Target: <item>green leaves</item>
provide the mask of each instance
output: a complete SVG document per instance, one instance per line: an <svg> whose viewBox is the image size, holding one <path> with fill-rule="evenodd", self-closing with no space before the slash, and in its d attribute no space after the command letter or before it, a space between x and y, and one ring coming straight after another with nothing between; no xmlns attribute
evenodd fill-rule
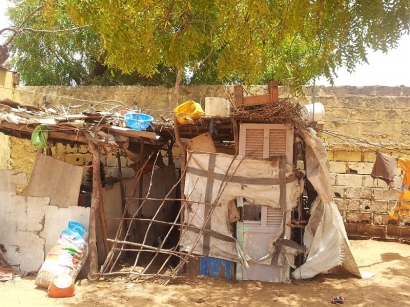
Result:
<svg viewBox="0 0 410 307"><path fill-rule="evenodd" d="M188 70L194 75L185 78L186 82L201 83L235 82L239 81L247 84L264 83L273 78L300 93L302 86L323 75L332 80L338 67L345 66L352 71L357 63L366 62L366 48L385 51L395 46L401 35L409 32L410 0L195 0L164 0L160 2L151 0L46 0L42 16L33 17L33 26L55 28L79 25L90 25L90 29L67 38L53 36L48 39L42 38L41 43L55 54L63 61L76 63L76 55L80 54L84 62L76 68L87 74L91 69L85 59L98 59L118 76L121 72L136 76L145 76L155 78L158 74L173 75L177 69ZM29 10L24 9L29 3L32 8L40 2L33 0L16 0L19 8L13 17L17 24ZM21 57L28 52L34 57L34 51L22 40L17 41ZM52 50L51 44L59 46Z"/></svg>

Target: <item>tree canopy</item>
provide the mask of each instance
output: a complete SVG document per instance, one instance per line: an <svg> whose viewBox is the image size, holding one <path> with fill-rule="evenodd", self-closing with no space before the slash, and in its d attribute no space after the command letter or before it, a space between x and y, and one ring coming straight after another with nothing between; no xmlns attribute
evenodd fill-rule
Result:
<svg viewBox="0 0 410 307"><path fill-rule="evenodd" d="M402 35L409 33L410 9L410 0L182 0L43 0L14 0L17 5L9 14L17 24L28 11L23 9L28 2L31 8L43 4L42 14L33 19L32 27L46 26L50 29L59 29L69 26L88 26L78 31L65 34L34 34L40 37L37 45L28 43L34 35L28 32L15 38L16 66L20 69L32 69L36 58L47 58L47 54L58 54L60 60L74 65L77 70L84 70L88 76L97 62L114 73L137 74L139 79L168 75L173 79L177 70L184 72L185 83L241 82L247 84L255 84L274 79L297 91L319 76L326 76L331 82L338 67L345 66L352 71L357 63L367 62L366 49L387 51L395 46ZM44 59L43 69L38 73L47 75L46 70L50 68Z"/></svg>

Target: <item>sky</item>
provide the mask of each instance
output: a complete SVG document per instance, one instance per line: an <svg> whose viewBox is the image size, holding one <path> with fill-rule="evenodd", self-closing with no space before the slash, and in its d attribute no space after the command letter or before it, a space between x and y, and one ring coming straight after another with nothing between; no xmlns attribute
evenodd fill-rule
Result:
<svg viewBox="0 0 410 307"><path fill-rule="evenodd" d="M410 35L405 35L400 40L397 48L391 50L386 54L379 52L368 51L368 64L365 63L357 66L353 74L349 74L346 69L341 69L337 72L338 76L335 80L335 86L342 86L346 85L355 86L373 86L377 85L384 86L398 86L402 85L410 87ZM2 29L9 26L7 18L4 15L8 5L8 1L0 0L0 29ZM315 85L329 85L326 79L321 78L315 81ZM4 41L4 37L0 36L0 43Z"/></svg>

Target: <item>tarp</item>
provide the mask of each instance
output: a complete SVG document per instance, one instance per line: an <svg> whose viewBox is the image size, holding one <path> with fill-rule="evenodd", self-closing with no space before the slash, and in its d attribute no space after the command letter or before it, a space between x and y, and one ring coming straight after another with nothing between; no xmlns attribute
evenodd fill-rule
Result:
<svg viewBox="0 0 410 307"><path fill-rule="evenodd" d="M305 230L304 239L304 243L308 250L308 255L305 263L294 271L292 275L295 279L304 278L310 278L322 272L325 272L335 267L340 265L353 274L361 277L358 267L350 250L350 246L345 229L344 223L339 211L333 200L334 193L331 185L329 165L325 148L313 129L309 128L303 135L306 146L306 172L307 178L312 184L319 195L313 204L311 210L311 216Z"/></svg>
<svg viewBox="0 0 410 307"><path fill-rule="evenodd" d="M304 184L302 179L298 179L292 171L292 167L288 165L285 170L286 176L284 184L286 191L286 208L281 208L280 201L279 159L261 159L228 155L219 153L210 153L188 152L187 169L184 194L189 205L184 213L184 223L193 226L188 229L181 243L181 250L187 252L193 250L194 254L209 256L233 261L244 260L245 255L241 254L241 251L229 228L228 215L229 202L241 196L245 198L250 204L264 205L289 211L297 205L297 200L302 193ZM198 238L199 232L204 226L209 229Z"/></svg>

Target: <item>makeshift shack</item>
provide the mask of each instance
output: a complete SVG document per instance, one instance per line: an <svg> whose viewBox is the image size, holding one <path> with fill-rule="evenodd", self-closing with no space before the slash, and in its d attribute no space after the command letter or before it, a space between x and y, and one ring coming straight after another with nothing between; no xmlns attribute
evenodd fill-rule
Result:
<svg viewBox="0 0 410 307"><path fill-rule="evenodd" d="M185 114L183 124L178 122L178 114L171 120L154 121L143 132L124 127L123 118L119 112L103 112L93 109L64 112L45 104L42 109L23 106L7 99L0 102L0 131L13 136L30 138L37 126L47 126L48 142L70 142L87 144L92 157L92 192L89 212L90 278L102 276L126 275L136 279L146 277L162 278L165 284L182 272L248 280L258 280L276 282L289 282L291 275L295 278L309 278L340 265L353 274L360 275L350 250L342 219L334 202L326 150L309 122L303 116L300 106L287 99L280 100L277 95L277 84L270 82L268 95L244 97L242 87L235 87L229 102L230 109L221 111L212 102L222 103L220 99L207 100L210 108L218 109L218 115L206 111L204 115L189 121L189 114ZM102 152L116 152L136 161L134 178L126 183L121 177L121 163L119 158L119 181L113 185L116 192L107 197L107 190L103 194L100 166ZM172 150L174 143L179 146L181 157L179 172L176 177ZM97 253L97 232L100 228L104 262L100 268ZM39 197L53 195L57 188L46 185L43 192L34 196ZM115 217L106 223L106 199L116 206L109 206ZM27 190L35 194L37 190L32 186ZM119 264L124 258L128 259L127 265ZM166 164L161 156L164 151L167 157ZM40 161L50 157L41 156ZM42 205L51 205L47 200ZM55 177L54 182L62 181Z"/></svg>

